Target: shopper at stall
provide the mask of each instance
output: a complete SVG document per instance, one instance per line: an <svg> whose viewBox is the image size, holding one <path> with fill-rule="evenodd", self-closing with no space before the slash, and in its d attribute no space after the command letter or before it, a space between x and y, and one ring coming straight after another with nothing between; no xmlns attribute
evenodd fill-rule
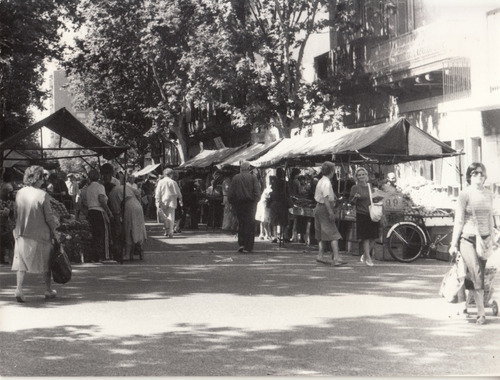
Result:
<svg viewBox="0 0 500 380"><path fill-rule="evenodd" d="M228 231L234 233L237 231L238 223L235 211L228 199L229 191L231 185L232 177L232 173L227 173L222 183L222 190L223 200L222 202L224 209L222 227L223 230Z"/></svg>
<svg viewBox="0 0 500 380"><path fill-rule="evenodd" d="M362 167L358 167L355 172L355 177L357 184L351 187L349 202L350 203L356 206L356 223L357 237L361 242L363 249L363 253L360 260L369 266L373 266L374 264L372 259L375 242L379 235L379 222L373 222L370 217L369 212L370 201L369 180L369 175L367 170Z"/></svg>
<svg viewBox="0 0 500 380"><path fill-rule="evenodd" d="M128 257L132 262L135 253L142 255L142 247L143 243L147 238L143 210L133 188L127 185L125 187L125 198L123 185L119 185L112 190L109 196L109 201L111 210L114 216L114 220L119 225L118 233L121 238L121 242L125 244L125 248L124 257ZM124 207L123 218L121 216L122 202L124 198L125 200L123 204Z"/></svg>
<svg viewBox="0 0 500 380"><path fill-rule="evenodd" d="M483 186L486 179L486 167L481 163L475 162L468 167L466 173L466 182L470 185L459 194L456 207L454 227L449 251L452 256L456 256L459 251L466 268L465 289L472 293L477 307L477 323L482 324L486 323L484 303L484 274L487 261L479 257L476 248L477 232L483 240L494 236L494 229L492 213L493 197L492 193ZM461 311L467 314L466 305L462 301L466 300L465 293L461 290L459 297ZM493 240L493 244L496 248L497 243Z"/></svg>
<svg viewBox="0 0 500 380"><path fill-rule="evenodd" d="M156 205L160 219L164 224L165 231L164 232L164 236L171 238L173 237L175 218L175 211L179 202L180 207L183 207L182 196L180 189L177 183L172 179L173 171L171 168L166 168L163 173L164 177L158 182L155 192Z"/></svg>
<svg viewBox="0 0 500 380"><path fill-rule="evenodd" d="M15 213L16 225L14 231L15 244L12 270L17 272L17 286L15 292L16 300L21 303L25 303L25 297L23 291L23 285L26 272L33 273L43 273L45 284L45 299L56 298L56 291L51 288L51 274L49 264L52 247L52 240L56 235L56 229L59 223L51 208L48 194L39 188L43 182L43 168L39 166L31 166L26 169L23 180L25 187L19 190L16 196L15 207Z"/></svg>
<svg viewBox="0 0 500 380"><path fill-rule="evenodd" d="M256 205L260 197L260 186L256 177L251 172L251 164L247 161L241 161L240 166L240 173L235 175L232 180L228 196L229 201L235 209L238 220L238 243L239 247L238 252L243 253L252 252L254 244L255 234L255 219Z"/></svg>
<svg viewBox="0 0 500 380"><path fill-rule="evenodd" d="M273 240L270 221L271 221L270 216L269 200L271 191L271 184L270 180L271 176L268 174L266 174L265 179L265 187L261 194L260 199L256 207L256 214L255 218L260 224L260 229L259 240Z"/></svg>
<svg viewBox="0 0 500 380"><path fill-rule="evenodd" d="M346 264L340 260L338 240L342 238L335 224L335 216L334 211L336 204L337 197L335 196L331 182L334 174L335 167L332 162L327 161L322 164L321 169L322 177L317 184L314 197L317 204L314 210L315 230L315 236L319 243L319 249L316 261L326 264L332 264L338 266ZM332 252L332 261L325 258L326 250L326 243L330 241Z"/></svg>
<svg viewBox="0 0 500 380"><path fill-rule="evenodd" d="M289 213L288 209L290 205L290 190L285 179L284 170L281 168L276 168L276 177L273 178L271 182L271 191L269 199L270 216L271 224L273 227L273 233L275 238L272 242L277 242L283 240L289 240L287 228L289 219L288 218Z"/></svg>
<svg viewBox="0 0 500 380"><path fill-rule="evenodd" d="M86 206L88 210L87 218L91 229L93 248L90 258L91 262L107 261L111 260L110 249L111 239L110 220L114 217L108 206L108 198L103 184L99 183L100 175L96 169L91 169L88 176L90 183L85 190L82 201Z"/></svg>

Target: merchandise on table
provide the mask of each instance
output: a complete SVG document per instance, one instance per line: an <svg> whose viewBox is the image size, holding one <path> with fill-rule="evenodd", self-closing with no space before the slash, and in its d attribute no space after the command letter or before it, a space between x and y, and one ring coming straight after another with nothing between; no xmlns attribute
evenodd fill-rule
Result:
<svg viewBox="0 0 500 380"><path fill-rule="evenodd" d="M58 228L60 242L71 262L78 263L83 263L90 253L92 237L89 224L87 220L67 219L66 218Z"/></svg>

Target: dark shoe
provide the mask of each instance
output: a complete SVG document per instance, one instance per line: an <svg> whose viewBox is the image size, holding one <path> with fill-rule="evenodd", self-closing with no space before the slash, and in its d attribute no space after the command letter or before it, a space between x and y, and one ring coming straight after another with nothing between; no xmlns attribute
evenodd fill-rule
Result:
<svg viewBox="0 0 500 380"><path fill-rule="evenodd" d="M347 263L339 260L337 261L334 260L333 262L333 266L341 266L346 264Z"/></svg>
<svg viewBox="0 0 500 380"><path fill-rule="evenodd" d="M25 297L23 293L24 292L18 292L16 289L15 295L16 301L19 303L24 303L26 302Z"/></svg>
<svg viewBox="0 0 500 380"><path fill-rule="evenodd" d="M244 251L244 247L242 246L240 247L239 247L238 251L239 253L243 253Z"/></svg>
<svg viewBox="0 0 500 380"><path fill-rule="evenodd" d="M45 294L45 299L52 299L56 298L57 294L56 290L49 290L51 291L46 291Z"/></svg>

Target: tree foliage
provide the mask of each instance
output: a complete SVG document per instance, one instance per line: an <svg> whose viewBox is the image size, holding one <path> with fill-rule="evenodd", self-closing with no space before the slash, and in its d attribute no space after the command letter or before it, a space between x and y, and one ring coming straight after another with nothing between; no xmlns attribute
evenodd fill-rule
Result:
<svg viewBox="0 0 500 380"><path fill-rule="evenodd" d="M46 60L61 58L60 32L65 28L64 20L72 16L74 8L74 0L39 0L35 1L13 0L0 0L0 7L0 103L1 127L8 126L15 129L23 128L29 126L33 120L30 110L31 105L43 111L43 103L48 95L42 88Z"/></svg>

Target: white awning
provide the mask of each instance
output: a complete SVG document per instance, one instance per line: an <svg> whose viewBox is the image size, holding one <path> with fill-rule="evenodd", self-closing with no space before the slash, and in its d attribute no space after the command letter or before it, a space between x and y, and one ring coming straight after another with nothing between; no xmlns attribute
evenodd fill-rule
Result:
<svg viewBox="0 0 500 380"><path fill-rule="evenodd" d="M132 172L132 176L136 177L145 175L153 171L158 167L160 166L160 163L156 164L152 164L147 166L140 170L133 173Z"/></svg>

